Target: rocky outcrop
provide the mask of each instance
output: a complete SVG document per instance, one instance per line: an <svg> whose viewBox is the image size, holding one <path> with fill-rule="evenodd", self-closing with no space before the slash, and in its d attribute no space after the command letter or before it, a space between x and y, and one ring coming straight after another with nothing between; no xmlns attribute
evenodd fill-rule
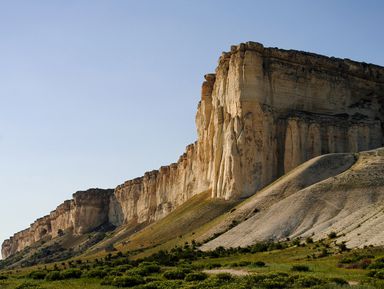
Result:
<svg viewBox="0 0 384 289"><path fill-rule="evenodd" d="M188 146L178 162L147 173L143 177L128 181L118 186L113 193L104 194L101 201L95 201L91 198L66 202L48 217L43 218L26 231L20 232L3 244L3 256L8 256L47 234L55 237L59 229L73 228L75 234L81 234L95 228L99 223L108 222L115 225L152 222L162 218L191 197L204 191L212 190L212 198L233 199L246 198L305 161L324 153L354 152L383 146L384 100L384 67L291 50L264 48L260 43L248 42L231 48L230 52L222 54L215 74L206 75L202 87L202 93L196 117L198 141Z"/></svg>
<svg viewBox="0 0 384 289"><path fill-rule="evenodd" d="M259 189L306 160L321 154L336 152L353 152L381 146L383 142L383 117L384 77L382 67L295 51L266 48L255 42L232 47L232 51L224 54L220 59L211 96L203 100L198 114L208 126L199 125L199 140L204 140L212 158L208 171L212 173L212 183L213 197L245 197L253 194ZM208 106L208 113L203 112Z"/></svg>
<svg viewBox="0 0 384 289"><path fill-rule="evenodd" d="M76 234L82 234L90 232L104 224L108 223L108 209L110 197L113 193L112 189L108 190L98 189L90 189L86 191L79 191L73 194L73 199L64 202L48 215L36 220L29 228L17 233L13 237L3 242L1 252L3 257L5 258L19 251L44 238L50 239L58 236L63 231L70 230Z"/></svg>

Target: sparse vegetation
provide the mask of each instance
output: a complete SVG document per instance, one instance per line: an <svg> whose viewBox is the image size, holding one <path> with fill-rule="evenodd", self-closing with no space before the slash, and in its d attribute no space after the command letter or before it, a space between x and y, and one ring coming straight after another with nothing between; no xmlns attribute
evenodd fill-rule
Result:
<svg viewBox="0 0 384 289"><path fill-rule="evenodd" d="M306 272L310 271L309 267L305 265L295 265L293 266L292 266L291 270L293 271L302 272Z"/></svg>
<svg viewBox="0 0 384 289"><path fill-rule="evenodd" d="M80 260L80 259L46 265L25 273L21 270L0 273L0 287L5 289L26 288L66 289L79 288L101 289L126 288L148 289L155 288L176 289L180 288L211 289L209 288L242 289L250 288L265 289L305 288L328 289L345 288L348 284L348 280L362 284L363 289L384 288L384 249L378 248L370 248L341 252L334 243L328 239L320 241L297 246L297 241L276 243L269 242L256 244L245 248L234 248L226 249L221 246L210 252L201 252L195 244L186 243L182 246L177 246L168 251L160 251L150 256L139 259L135 259L121 252L110 253L96 259ZM323 250L327 250L327 256L320 257Z"/></svg>

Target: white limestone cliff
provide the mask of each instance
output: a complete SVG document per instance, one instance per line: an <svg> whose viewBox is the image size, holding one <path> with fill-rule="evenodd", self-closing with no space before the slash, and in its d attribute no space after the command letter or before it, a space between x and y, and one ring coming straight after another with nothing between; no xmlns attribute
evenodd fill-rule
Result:
<svg viewBox="0 0 384 289"><path fill-rule="evenodd" d="M206 75L202 87L202 93L196 116L198 140L189 146L177 162L154 171L145 173L143 177L128 181L116 187L113 193L100 191L89 197L67 201L50 215L38 220L28 229L16 234L2 245L2 257L7 257L46 236L55 237L59 229L72 229L75 235L93 230L105 222L117 226L136 223L149 223L160 219L196 194L211 190L212 198L239 199L248 197L305 161L322 154L337 152L354 152L376 148L383 145L384 104L384 67L291 50L264 48L260 43L248 42L231 48L230 52L222 54L215 74Z"/></svg>

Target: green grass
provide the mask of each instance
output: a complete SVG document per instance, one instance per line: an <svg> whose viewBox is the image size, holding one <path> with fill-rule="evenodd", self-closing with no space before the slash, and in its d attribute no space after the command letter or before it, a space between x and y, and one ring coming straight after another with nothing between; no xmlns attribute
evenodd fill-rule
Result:
<svg viewBox="0 0 384 289"><path fill-rule="evenodd" d="M101 288L110 289L117 289L113 286L104 286L100 285L100 280L96 279L90 279L86 278L73 280L66 280L47 282L49 281L39 281L27 279L22 279L13 278L4 281L0 281L0 289L18 289L17 287L21 287L20 289L28 289L33 288L38 289L42 288L47 289L85 289L83 288L92 289L97 289Z"/></svg>
<svg viewBox="0 0 384 289"><path fill-rule="evenodd" d="M199 252L189 245L183 248L178 247L161 255L155 255L139 260L134 260L127 255L121 253L108 256L102 259L82 261L69 261L52 265L42 265L32 268L23 268L7 271L0 271L0 276L8 276L7 280L0 280L0 289L49 289L104 288L108 289L116 288L121 282L130 278L136 278L147 284L134 287L138 289L151 288L193 288L197 289L202 288L245 289L249 288L260 289L310 288L317 289L345 288L362 289L384 288L384 280L367 276L370 269L347 269L346 267L360 258L352 258L356 256L366 256L372 263L384 256L384 248L378 247L374 248L358 249L346 252L339 252L337 247L332 247L331 240L298 246L288 243L282 243L283 249L271 250L277 246L264 247L269 251L257 252L255 248L265 248L261 246L242 249L225 250L221 249L215 252ZM34 270L46 273L53 270L59 271L62 276L69 279L57 281L37 280L32 279L30 273ZM218 268L226 272L246 272L250 275L241 277L222 275L212 275L212 268ZM99 278L88 278L89 274L93 270L105 271L104 275ZM331 280L344 280L353 285L347 287L334 284ZM301 271L296 272L291 269L296 265L308 267L308 272ZM173 280L167 272L181 272L180 277ZM69 274L81 270L83 276L78 279L72 279L75 274ZM325 247L328 251L330 256L321 257L321 253ZM265 262L265 266L254 265L259 261ZM208 279L202 271L209 273ZM106 281L102 281L105 275Z"/></svg>
<svg viewBox="0 0 384 289"><path fill-rule="evenodd" d="M228 211L235 206L238 202L221 200L212 200L210 197L211 192L207 191L193 197L162 219L146 227L137 233L122 241L116 245L117 250L128 251L138 250L137 258L141 258L152 254L160 250L168 250L178 245L182 245L186 242L190 242L194 239L201 235L205 225Z"/></svg>

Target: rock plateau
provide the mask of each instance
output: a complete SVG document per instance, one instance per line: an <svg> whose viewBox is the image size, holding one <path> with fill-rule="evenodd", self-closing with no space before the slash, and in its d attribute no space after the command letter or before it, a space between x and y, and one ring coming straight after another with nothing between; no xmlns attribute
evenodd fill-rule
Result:
<svg viewBox="0 0 384 289"><path fill-rule="evenodd" d="M211 199L239 200L252 196L266 186L306 161L318 156L331 153L353 153L383 147L384 105L384 67L293 50L285 50L263 47L260 43L248 42L231 47L231 51L222 54L215 74L207 74L203 83L201 97L196 116L198 138L195 143L187 146L186 151L177 162L154 171L145 173L143 177L128 181L111 190L94 189L74 194L72 200L65 202L49 215L37 220L27 229L14 235L2 244L2 256L8 257L43 238L55 238L61 230L69 230L78 235L92 231L103 225L108 224L118 227L127 224L148 224L162 218L197 194L211 190ZM278 213L293 214L299 210L305 215L308 211L304 204L311 193L309 189L302 192L302 197L293 198L290 202L282 203L260 220L248 221L254 224L276 217L275 228L285 222ZM238 244L232 237L237 234L234 230L221 238L225 245ZM261 232L251 240L279 237L275 233ZM352 155L344 156L347 165ZM298 233L292 229L288 235ZM349 202L346 195L342 202ZM292 202L298 207L292 210ZM308 219L308 226L313 223ZM217 246L212 242L211 247Z"/></svg>

